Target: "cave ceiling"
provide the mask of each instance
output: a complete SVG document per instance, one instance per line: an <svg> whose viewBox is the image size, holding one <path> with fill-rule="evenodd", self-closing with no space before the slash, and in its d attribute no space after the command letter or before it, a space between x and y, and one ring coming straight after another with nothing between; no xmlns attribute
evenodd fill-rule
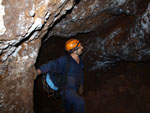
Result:
<svg viewBox="0 0 150 113"><path fill-rule="evenodd" d="M41 1L37 0L33 1L21 1L14 2L8 1L3 1L1 4L2 13L1 20L1 28L0 47L1 61L5 61L10 56L15 56L17 51L18 52L31 42L32 43L39 40L48 32L49 32L47 39L53 36L69 38L81 34L85 34L86 35L81 37L88 37L83 39L85 44L86 54L94 54L89 56L92 62L92 56L96 56L93 58L98 60L93 61L94 64L99 65L103 63L110 63L117 60L137 61L144 60L148 60L149 52L149 12L150 6L148 0L143 1L141 0L104 0L106 1L98 0L94 0L90 1L86 0L75 0L77 1L69 0L65 0L57 1L59 0L49 1ZM38 49L32 52L38 53ZM27 52L27 54L33 54L28 52ZM33 60L32 64L36 61ZM33 58L33 59L35 59L37 55ZM30 45L35 45L34 43Z"/></svg>
<svg viewBox="0 0 150 113"><path fill-rule="evenodd" d="M85 51L84 58L89 61L90 69L97 69L104 68L117 61L134 61L136 62L141 61L145 61L149 60L149 50L150 52L149 43L149 21L150 5L148 0L143 2L142 0L105 0L107 1L97 0L90 1L86 0L81 0L70 12L55 25L49 33L49 37L53 36L64 37L73 37L75 36L80 38L83 42L85 47Z"/></svg>
<svg viewBox="0 0 150 113"><path fill-rule="evenodd" d="M3 10L2 17L1 15L2 21L0 43L0 53L1 55L0 60L3 62L7 60L9 56L17 57L17 53L28 46L30 42L31 47L37 45L38 47L29 53L27 51L27 57L30 53L30 56L35 55L32 59L32 63L34 65L40 45L41 38L47 33L48 33L46 40L47 40L53 36L67 38L73 37L77 38L80 37L83 42L85 46L86 54L90 54L88 58L92 62L91 65L101 68L101 66L106 64L110 64L119 60L132 61L144 61L149 60L149 25L149 15L150 5L148 0L143 1L141 0L104 0L106 1L98 0L94 0L90 1L86 0L78 0L74 1L72 0L68 0L41 1L35 0L37 1L19 1L15 2L7 1L3 1L1 6Z"/></svg>

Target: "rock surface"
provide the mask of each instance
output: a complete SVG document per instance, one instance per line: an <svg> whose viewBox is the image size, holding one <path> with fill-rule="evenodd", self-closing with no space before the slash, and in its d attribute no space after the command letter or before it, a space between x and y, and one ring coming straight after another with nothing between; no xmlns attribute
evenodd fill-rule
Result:
<svg viewBox="0 0 150 113"><path fill-rule="evenodd" d="M150 21L149 17L150 11L150 4L149 0L142 1L142 0L105 0L107 1L99 0L95 0L91 1L85 0L81 0L75 7L70 14L69 14L58 23L52 30L49 34L49 37L52 36L71 37L69 36L75 37L73 36L80 38L83 42L85 50L84 58L89 61L89 68L92 70L104 68L117 61L123 60L126 61L145 61L150 60L150 47L149 43L150 25Z"/></svg>
<svg viewBox="0 0 150 113"><path fill-rule="evenodd" d="M65 14L67 10L71 9L74 6L75 2L74 0L19 0L15 1L9 0L0 0L0 10L1 8L0 15L1 26L0 35L0 113L33 113L33 89L35 74L35 67L34 67L40 46L41 38L47 33L47 29L51 27L61 16Z"/></svg>

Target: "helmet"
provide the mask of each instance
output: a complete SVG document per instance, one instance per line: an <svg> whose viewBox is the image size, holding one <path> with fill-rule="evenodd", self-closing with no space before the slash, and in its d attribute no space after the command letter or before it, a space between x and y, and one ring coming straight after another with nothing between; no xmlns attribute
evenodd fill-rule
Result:
<svg viewBox="0 0 150 113"><path fill-rule="evenodd" d="M81 45L80 41L76 39L72 39L68 40L65 44L65 50L70 53L71 53L79 48Z"/></svg>

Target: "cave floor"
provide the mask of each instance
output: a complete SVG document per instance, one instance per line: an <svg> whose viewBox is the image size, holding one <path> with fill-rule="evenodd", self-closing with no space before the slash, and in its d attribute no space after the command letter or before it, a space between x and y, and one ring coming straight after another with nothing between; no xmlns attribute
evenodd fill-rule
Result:
<svg viewBox="0 0 150 113"><path fill-rule="evenodd" d="M85 80L83 98L85 99L86 105L86 113L150 113L150 63L130 63L120 62L108 69L104 70L99 70L91 72L85 72ZM39 88L35 90L35 102L34 100L35 106L35 113L64 113L62 107L62 105L60 99L58 99L48 98L44 91L41 91L42 87L39 87ZM40 78L37 82L37 83L40 82Z"/></svg>

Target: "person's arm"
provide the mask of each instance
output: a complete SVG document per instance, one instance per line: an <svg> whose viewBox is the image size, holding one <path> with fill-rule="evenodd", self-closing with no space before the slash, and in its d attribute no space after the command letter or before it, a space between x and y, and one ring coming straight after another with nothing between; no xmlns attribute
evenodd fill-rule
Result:
<svg viewBox="0 0 150 113"><path fill-rule="evenodd" d="M82 95L83 93L83 85L80 85L79 90L79 94Z"/></svg>
<svg viewBox="0 0 150 113"><path fill-rule="evenodd" d="M37 69L37 75L41 74L46 73L49 71L54 70L52 71L62 72L62 71L64 67L64 60L65 62L64 57L61 57L56 60L50 61L46 64L44 64Z"/></svg>
<svg viewBox="0 0 150 113"><path fill-rule="evenodd" d="M83 72L81 76L82 76L81 79L81 83L79 89L79 94L82 95L83 93L83 89L84 77L84 65L82 59L80 58L81 63L81 67L83 71Z"/></svg>

